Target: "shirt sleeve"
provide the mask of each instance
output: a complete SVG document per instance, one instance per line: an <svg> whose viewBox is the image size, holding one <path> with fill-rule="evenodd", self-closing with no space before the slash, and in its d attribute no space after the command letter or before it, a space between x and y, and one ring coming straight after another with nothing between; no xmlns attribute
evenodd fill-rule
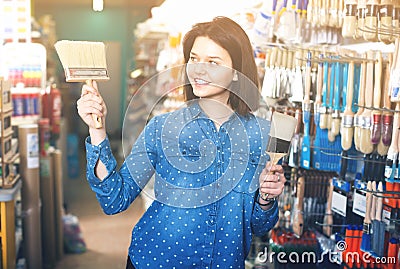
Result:
<svg viewBox="0 0 400 269"><path fill-rule="evenodd" d="M253 210L252 218L251 221L252 229L253 233L257 236L261 236L265 234L271 230L276 224L279 218L278 211L278 202L274 200L273 206L267 210L262 209L261 206L257 203L255 203Z"/></svg>
<svg viewBox="0 0 400 269"><path fill-rule="evenodd" d="M155 147L154 128L154 122L151 121L145 128L136 141L130 153L124 161L120 169L118 169L116 160L113 155L108 137L98 145L92 145L89 136L85 141L87 159L86 172L87 179L91 188L95 193L98 200L104 212L109 215L118 213L127 209L140 193L154 173L155 160L157 155ZM95 175L95 168L98 161L101 161L106 167L108 174L102 181Z"/></svg>

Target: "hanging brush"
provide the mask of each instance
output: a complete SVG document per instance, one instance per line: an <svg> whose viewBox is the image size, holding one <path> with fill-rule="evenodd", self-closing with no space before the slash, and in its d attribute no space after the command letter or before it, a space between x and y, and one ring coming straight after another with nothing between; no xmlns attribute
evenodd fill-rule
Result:
<svg viewBox="0 0 400 269"><path fill-rule="evenodd" d="M303 104L303 115L304 131L302 144L301 159L301 167L308 169L310 168L311 159L310 146L310 138L309 131L310 133L311 110L310 94L311 82L311 59L312 55L311 52L308 52L307 57L307 61L305 73L305 85L304 83L305 88Z"/></svg>
<svg viewBox="0 0 400 269"><path fill-rule="evenodd" d="M369 252L371 249L371 218L370 218L372 202L372 185L371 181L368 181L367 185L366 202L366 209L363 226L362 240L361 243L361 250L364 252Z"/></svg>
<svg viewBox="0 0 400 269"><path fill-rule="evenodd" d="M331 177L328 182L327 195L327 200L325 213L324 220L323 233L329 237L332 235L333 216L332 207L332 200L334 188L333 181Z"/></svg>
<svg viewBox="0 0 400 269"><path fill-rule="evenodd" d="M362 116L364 112L365 98L365 94L366 72L366 63L364 60L361 64L360 77L359 92L358 99L357 104L358 102L358 109L355 115L354 116L354 135L353 137L356 150L360 151L360 145L361 141L360 141L362 125L363 125L363 118ZM366 54L364 54L362 58L366 58Z"/></svg>
<svg viewBox="0 0 400 269"><path fill-rule="evenodd" d="M361 126L360 141L360 151L365 154L370 154L374 150L374 146L371 142L371 122L373 99L372 101L371 96L373 96L374 74L374 62L370 60L373 59L373 51L369 50L367 53L367 59L366 82L365 96L367 97L365 101L366 107L362 115L363 119L363 126Z"/></svg>
<svg viewBox="0 0 400 269"><path fill-rule="evenodd" d="M348 75L346 100L346 104L341 123L341 144L342 148L346 151L350 149L352 145L354 131L353 122L354 118L354 114L352 110L353 95L354 87L354 61L350 61L348 69Z"/></svg>
<svg viewBox="0 0 400 269"><path fill-rule="evenodd" d="M389 84L390 74L390 70L392 63L392 55L391 52L388 56L388 63L383 69L383 74L384 78L382 81L384 91L383 96L383 101L382 124L382 132L380 141L377 147L378 152L385 153L381 155L387 155L389 147L391 142L393 123L393 112L391 111L390 90Z"/></svg>

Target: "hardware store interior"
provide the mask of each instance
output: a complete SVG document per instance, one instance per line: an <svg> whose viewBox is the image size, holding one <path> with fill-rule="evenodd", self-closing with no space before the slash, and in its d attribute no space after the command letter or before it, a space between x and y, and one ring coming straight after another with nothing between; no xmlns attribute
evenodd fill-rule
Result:
<svg viewBox="0 0 400 269"><path fill-rule="evenodd" d="M371 268L400 269L400 177L399 173L400 83L400 1L314 0L84 0L0 0L0 111L1 115L0 224L0 268L19 269L125 268L133 228L153 201L152 180L127 210L117 215L105 215L86 179L85 141L89 130L77 113L77 101L81 96L82 82L68 82L54 45L58 40L78 40L97 41L105 43L107 64L110 80L99 82L100 91L107 105L107 135L119 166L149 117L176 110L184 104L182 88L177 86L173 67L183 64L182 37L197 22L208 21L217 16L228 16L243 28L251 41L260 81L261 105L255 115L268 119L277 111L294 117L297 121L287 154L280 160L286 180L283 193L278 197L279 221L266 235L253 237L244 268Z"/></svg>

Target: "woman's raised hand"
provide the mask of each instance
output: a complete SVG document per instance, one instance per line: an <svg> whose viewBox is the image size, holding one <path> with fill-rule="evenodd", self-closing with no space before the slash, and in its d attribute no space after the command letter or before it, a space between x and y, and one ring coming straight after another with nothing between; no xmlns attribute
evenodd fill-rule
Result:
<svg viewBox="0 0 400 269"><path fill-rule="evenodd" d="M104 120L107 113L107 109L103 99L99 93L95 80L92 87L86 84L82 85L81 96L77 101L77 105L78 113L82 120L87 124L89 128L95 128L95 121L93 116L92 118L92 114L96 115L102 119L103 127L104 130Z"/></svg>

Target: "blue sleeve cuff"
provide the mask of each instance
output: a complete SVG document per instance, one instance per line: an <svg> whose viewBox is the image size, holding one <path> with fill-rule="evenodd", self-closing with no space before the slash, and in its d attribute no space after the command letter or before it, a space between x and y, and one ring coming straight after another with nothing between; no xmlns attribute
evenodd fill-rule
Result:
<svg viewBox="0 0 400 269"><path fill-rule="evenodd" d="M272 207L268 208L270 209L265 210L257 203L255 203L254 212L255 215L256 213L256 217L261 218L270 218L271 216L278 215L278 202L276 201L274 201Z"/></svg>
<svg viewBox="0 0 400 269"><path fill-rule="evenodd" d="M116 161L112 153L110 143L107 136L99 145L95 145L91 144L91 140L88 136L85 141L86 152L87 156L87 178L90 184L94 186L99 186L105 184L106 180L111 174L115 169L116 165ZM95 169L96 165L99 160L105 165L108 172L108 175L101 181L95 174Z"/></svg>
<svg viewBox="0 0 400 269"><path fill-rule="evenodd" d="M278 202L274 200L272 207L267 210L264 210L259 204L255 203L253 210L252 219L252 227L253 233L257 236L261 236L265 234L271 230L276 224L278 222L279 216L278 212L279 214Z"/></svg>

